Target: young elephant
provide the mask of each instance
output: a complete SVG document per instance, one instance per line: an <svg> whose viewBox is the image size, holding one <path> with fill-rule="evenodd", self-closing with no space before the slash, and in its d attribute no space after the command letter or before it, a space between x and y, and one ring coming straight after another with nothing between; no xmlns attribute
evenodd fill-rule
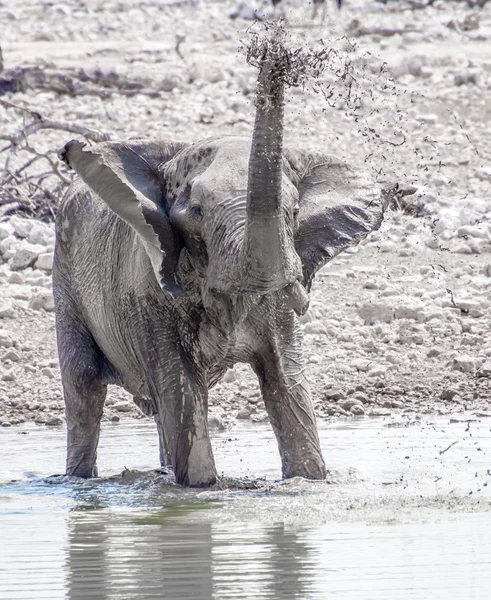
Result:
<svg viewBox="0 0 491 600"><path fill-rule="evenodd" d="M59 356L66 406L68 437L67 474L85 477L96 475L96 452L107 383L116 383L129 391L146 414L156 417L163 463L171 465L179 484L203 487L216 481L216 471L207 426L207 393L229 367L238 362L249 363L257 374L266 408L278 442L284 477L324 478L325 470L304 368L300 328L296 316L307 310L309 289L315 272L344 248L355 243L380 224L384 210L380 192L368 177L332 156L283 147L283 79L271 76L272 63L265 59L260 71L259 90L269 101L258 101L252 141L241 137L216 137L193 144L137 141L88 146L73 140L63 148L61 156L81 178L71 186L60 208L56 224L57 240L53 273Z"/></svg>

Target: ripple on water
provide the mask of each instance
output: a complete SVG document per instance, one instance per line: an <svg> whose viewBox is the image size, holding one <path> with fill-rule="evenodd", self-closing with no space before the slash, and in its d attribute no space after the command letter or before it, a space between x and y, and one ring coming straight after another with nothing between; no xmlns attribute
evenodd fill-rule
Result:
<svg viewBox="0 0 491 600"><path fill-rule="evenodd" d="M273 480L280 473L275 441L268 426L242 426L214 437L216 462L228 477L212 490L184 490L153 469L157 452L154 428L141 422L105 428L101 437L100 458L101 472L109 476L88 481L48 476L62 471L65 432L31 428L28 435L19 437L13 429L0 437L0 451L10 469L0 476L0 599L106 599L201 598L205 599L254 598L322 600L332 595L347 599L379 600L382 595L395 599L488 599L491 586L491 547L487 533L491 525L489 478L490 423L482 421L470 425L439 420L407 427L384 427L384 422L365 419L356 422L332 424L321 429L322 448L329 464L335 467L326 482L309 482L298 478L284 482Z"/></svg>

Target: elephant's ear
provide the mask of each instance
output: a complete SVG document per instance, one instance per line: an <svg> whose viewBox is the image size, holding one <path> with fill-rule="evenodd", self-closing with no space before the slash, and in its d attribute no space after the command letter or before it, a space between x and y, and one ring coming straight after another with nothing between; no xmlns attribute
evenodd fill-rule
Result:
<svg viewBox="0 0 491 600"><path fill-rule="evenodd" d="M169 221L165 199L165 181L159 173L162 166L184 147L185 144L135 141L122 143L110 142L101 143L90 147L78 141L71 140L59 152L60 158L75 170L84 183L104 201L112 211L131 226L142 239L161 286L175 296L178 292L178 286L176 278L176 269L182 242Z"/></svg>
<svg viewBox="0 0 491 600"><path fill-rule="evenodd" d="M373 230L378 228L382 221L385 204L381 191L366 174L359 172L335 157L319 153L309 153L296 150L285 149L284 153L287 174L299 191L298 228L295 237L295 248L302 261L305 288L310 289L315 273L342 250L357 243Z"/></svg>

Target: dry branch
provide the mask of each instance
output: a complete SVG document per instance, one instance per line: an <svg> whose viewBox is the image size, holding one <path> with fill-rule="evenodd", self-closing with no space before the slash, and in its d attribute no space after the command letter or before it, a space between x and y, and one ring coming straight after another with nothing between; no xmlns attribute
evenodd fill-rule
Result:
<svg viewBox="0 0 491 600"><path fill-rule="evenodd" d="M66 188L71 183L73 174L61 171L64 167L58 163L55 147L46 152L40 152L31 146L29 137L40 130L52 130L65 131L80 135L93 142L110 140L109 134L74 123L55 121L44 117L37 111L30 107L17 105L0 98L0 106L18 111L33 118L27 123L23 123L15 132L8 134L0 134L0 138L9 143L0 149L0 154L7 153L3 167L0 172L0 219L13 212L21 212L51 221L55 215L57 202ZM40 161L47 163L49 169L42 171L32 168ZM28 155L23 162L23 155Z"/></svg>

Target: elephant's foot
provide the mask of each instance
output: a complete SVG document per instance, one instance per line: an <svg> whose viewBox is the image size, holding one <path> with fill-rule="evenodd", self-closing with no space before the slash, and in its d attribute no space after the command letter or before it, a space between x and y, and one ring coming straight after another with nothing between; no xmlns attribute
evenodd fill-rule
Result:
<svg viewBox="0 0 491 600"><path fill-rule="evenodd" d="M98 477L98 469L93 457L89 453L89 457L84 453L81 455L77 452L76 456L72 456L70 452L67 460L66 475L75 477L88 478Z"/></svg>
<svg viewBox="0 0 491 600"><path fill-rule="evenodd" d="M326 478L327 472L323 458L318 452L310 450L310 452L302 453L302 456L297 458L294 460L290 458L283 461L283 478L301 477L312 480L321 480Z"/></svg>
<svg viewBox="0 0 491 600"><path fill-rule="evenodd" d="M200 439L193 438L188 446L188 438L185 443L176 449L176 459L174 462L174 470L176 481L180 485L192 487L207 487L216 483L217 475L210 442L206 431L206 435Z"/></svg>

